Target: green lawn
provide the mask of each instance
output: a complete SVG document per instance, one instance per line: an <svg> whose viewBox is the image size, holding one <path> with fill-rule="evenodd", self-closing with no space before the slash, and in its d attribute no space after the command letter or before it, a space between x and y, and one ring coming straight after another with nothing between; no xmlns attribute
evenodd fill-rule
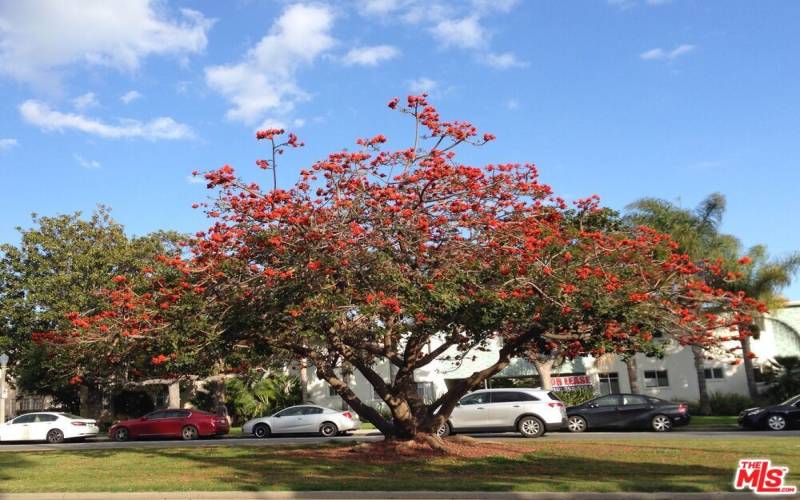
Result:
<svg viewBox="0 0 800 500"><path fill-rule="evenodd" d="M573 491L687 491L705 492L730 490L734 470L739 459L745 457L763 457L790 468L789 484L800 484L800 438L788 437L783 439L712 439L581 441L514 440L531 449L529 453L518 459L493 458L475 459L440 458L388 466L356 459L335 461L297 455L298 447L218 447L76 451L72 452L0 452L0 492L154 491L222 490L410 490Z"/></svg>

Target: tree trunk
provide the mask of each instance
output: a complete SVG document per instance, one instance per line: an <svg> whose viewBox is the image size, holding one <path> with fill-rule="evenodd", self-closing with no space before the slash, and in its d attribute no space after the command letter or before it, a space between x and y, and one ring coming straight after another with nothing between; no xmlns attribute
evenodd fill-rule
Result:
<svg viewBox="0 0 800 500"><path fill-rule="evenodd" d="M625 360L628 376L630 389L631 393L637 394L641 393L641 388L639 382L638 376L637 365L635 357L631 356Z"/></svg>
<svg viewBox="0 0 800 500"><path fill-rule="evenodd" d="M180 383L176 380L168 385L168 408L181 408L180 387Z"/></svg>
<svg viewBox="0 0 800 500"><path fill-rule="evenodd" d="M705 375L705 365L704 367L705 358L703 350L700 346L693 344L691 347L694 359L694 364L697 376L699 397L700 415L710 415L712 410L708 393Z"/></svg>
<svg viewBox="0 0 800 500"><path fill-rule="evenodd" d="M89 405L89 390L88 386L84 385L80 385L79 388L79 411L81 416L88 418L90 410Z"/></svg>
<svg viewBox="0 0 800 500"><path fill-rule="evenodd" d="M751 358L751 352L750 335L741 337L741 342L744 368L749 394L752 399L756 399L759 394L754 371L753 362Z"/></svg>
<svg viewBox="0 0 800 500"><path fill-rule="evenodd" d="M552 378L551 376L554 359L540 360L542 359L533 358L533 363L540 377L540 385L543 390L552 390Z"/></svg>

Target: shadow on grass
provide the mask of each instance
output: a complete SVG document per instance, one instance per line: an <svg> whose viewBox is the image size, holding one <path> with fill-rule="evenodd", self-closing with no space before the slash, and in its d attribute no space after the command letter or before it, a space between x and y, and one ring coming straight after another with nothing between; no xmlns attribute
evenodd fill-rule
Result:
<svg viewBox="0 0 800 500"><path fill-rule="evenodd" d="M600 456L558 456L559 449L542 450L514 459L492 457L479 459L444 458L422 461L406 461L388 465L352 460L334 460L292 455L292 451L302 447L246 448L199 447L195 448L98 450L58 453L67 464L83 463L84 482L78 477L56 486L40 483L33 489L27 489L19 477L31 474L1 474L0 491L97 491L266 490L358 490L543 491L673 491L696 492L729 490L734 467L726 460L700 465L689 465L674 459L668 464L657 461L658 455L650 454L647 460L629 461ZM45 470L56 466L54 454L39 454L35 461L14 459L13 468L43 466ZM7 467L11 457L0 457L1 471ZM113 481L98 479L105 477L113 477ZM595 454L597 447L586 451ZM52 461L44 465L41 460Z"/></svg>

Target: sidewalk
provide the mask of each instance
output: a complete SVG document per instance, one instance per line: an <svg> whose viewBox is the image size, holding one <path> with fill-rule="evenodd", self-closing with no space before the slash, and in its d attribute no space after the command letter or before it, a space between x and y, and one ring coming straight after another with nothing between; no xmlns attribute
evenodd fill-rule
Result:
<svg viewBox="0 0 800 500"><path fill-rule="evenodd" d="M0 494L0 500L184 500L283 500L298 499L309 500L314 499L337 500L354 499L411 499L416 500L463 499L468 500L487 499L510 500L617 500L740 500L760 497L751 494L723 492L715 493L603 493L583 492L561 493L471 492L450 492L416 491L403 492L387 491L362 492L356 491L284 492L256 492L234 491L232 492L148 492L126 493L44 493ZM776 498L799 498L796 496L781 496Z"/></svg>

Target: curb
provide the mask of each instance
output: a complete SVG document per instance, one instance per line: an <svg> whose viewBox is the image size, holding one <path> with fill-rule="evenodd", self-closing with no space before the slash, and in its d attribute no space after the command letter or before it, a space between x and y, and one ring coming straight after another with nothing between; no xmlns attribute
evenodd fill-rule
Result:
<svg viewBox="0 0 800 500"><path fill-rule="evenodd" d="M116 493L104 492L68 493L31 493L9 494L0 493L0 500L119 500L123 499L142 500L254 500L324 499L328 500L363 499L411 499L422 500L455 499L542 500L546 499L567 500L611 500L615 499L628 500L642 499L647 500L738 500L756 498L755 494L727 492L691 493L662 493L628 492L609 493L583 492L558 493L552 492L530 493L521 492L449 491L323 491L316 492L270 491L255 492L241 491L216 492L144 492Z"/></svg>

